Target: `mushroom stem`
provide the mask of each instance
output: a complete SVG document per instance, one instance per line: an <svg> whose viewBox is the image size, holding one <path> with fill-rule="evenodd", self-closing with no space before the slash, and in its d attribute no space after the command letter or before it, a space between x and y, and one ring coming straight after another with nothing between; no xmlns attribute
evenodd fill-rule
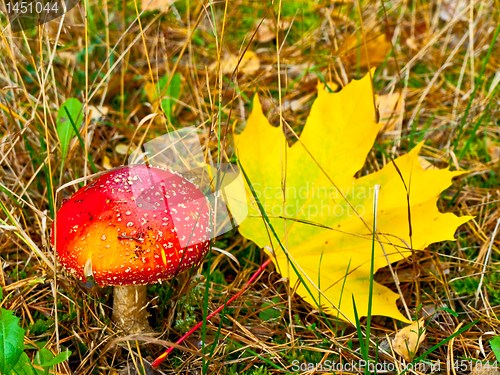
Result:
<svg viewBox="0 0 500 375"><path fill-rule="evenodd" d="M147 299L147 289L146 285L131 285L127 286L114 286L113 295L113 308L112 319L125 331L130 334L145 332L151 332L152 330L147 319L148 315L146 307Z"/></svg>

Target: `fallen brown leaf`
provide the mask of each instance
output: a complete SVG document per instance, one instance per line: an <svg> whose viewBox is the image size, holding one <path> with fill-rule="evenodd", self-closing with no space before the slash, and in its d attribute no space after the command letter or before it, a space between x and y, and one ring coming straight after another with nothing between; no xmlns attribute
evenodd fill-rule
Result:
<svg viewBox="0 0 500 375"><path fill-rule="evenodd" d="M340 49L340 54L344 54L345 58L351 65L358 65L358 53L359 55L359 64L363 67L373 67L380 64L385 61L388 52L391 44L387 40L385 34L375 30L372 30L366 34L363 39L363 35L354 34L347 38ZM368 56L367 56L366 52L368 52Z"/></svg>
<svg viewBox="0 0 500 375"><path fill-rule="evenodd" d="M234 70L238 67L238 71L247 74L252 74L256 72L260 67L260 61L258 57L255 53L251 51L246 51L238 66L239 57L232 54L228 54L221 62L220 68L223 74L232 74ZM215 62L210 65L209 69L214 71L217 67L217 62Z"/></svg>
<svg viewBox="0 0 500 375"><path fill-rule="evenodd" d="M419 346L423 341L426 335L424 320L421 319L404 328L399 330L392 342L393 348L395 352L403 357L407 362L411 362L418 350Z"/></svg>
<svg viewBox="0 0 500 375"><path fill-rule="evenodd" d="M141 5L141 11L145 11L143 10L149 11L158 10L162 12L167 12L170 8L171 4L175 2L175 0L142 0Z"/></svg>
<svg viewBox="0 0 500 375"><path fill-rule="evenodd" d="M256 35L256 38L259 43L265 43L270 41L276 38L276 24L273 20L269 19L265 19L258 27ZM279 29L282 30L288 29L290 26L290 22L284 20L280 20Z"/></svg>
<svg viewBox="0 0 500 375"><path fill-rule="evenodd" d="M486 140L487 146L487 152L493 162L497 162L500 158L500 146L496 143L492 142L490 138L487 138L487 142Z"/></svg>
<svg viewBox="0 0 500 375"><path fill-rule="evenodd" d="M105 117L108 113L109 112L109 108L105 106L98 106L90 105L89 104L88 109L90 113L91 120L96 121L98 121Z"/></svg>
<svg viewBox="0 0 500 375"><path fill-rule="evenodd" d="M384 133L387 132L392 132L400 128L403 120L404 110L404 99L399 92L395 92L391 94L385 94L378 96L377 100L377 104L379 112L380 119L379 121L384 124L381 131Z"/></svg>

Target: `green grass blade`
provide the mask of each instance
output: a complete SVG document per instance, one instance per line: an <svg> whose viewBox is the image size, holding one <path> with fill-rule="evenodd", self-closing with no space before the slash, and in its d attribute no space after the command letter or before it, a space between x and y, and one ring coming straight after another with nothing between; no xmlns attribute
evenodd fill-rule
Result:
<svg viewBox="0 0 500 375"><path fill-rule="evenodd" d="M158 92L162 92L165 91L166 98L162 99L161 104L164 112L169 122L172 123L173 106L180 97L181 89L182 77L180 73L176 73L171 77L170 83L168 87L163 87L159 88ZM159 80L161 81L157 84L165 86L170 78L166 76Z"/></svg>
<svg viewBox="0 0 500 375"><path fill-rule="evenodd" d="M39 140L41 147L38 157L40 164L42 164L42 171L43 169L46 185L49 204L49 209L52 219L55 214L55 207L53 191L53 184L52 177L48 163L48 156L50 158L48 145L46 144L45 139L43 135L44 133L42 129L39 124L37 124ZM45 157L45 153L47 154L47 158ZM47 159L47 162L44 160ZM45 151L41 150L47 150Z"/></svg>
<svg viewBox="0 0 500 375"><path fill-rule="evenodd" d="M244 346L229 338L227 339L236 346L243 349L244 350L252 355L257 357L266 363L273 367L286 373L289 373L285 369L262 356L252 350L248 348L244 348Z"/></svg>
<svg viewBox="0 0 500 375"><path fill-rule="evenodd" d="M478 82L474 86L474 88L469 100L466 110L462 118L461 123L459 128L459 132L455 141L454 148L454 152L457 153L458 144L460 140L461 136L471 108L472 103L475 97L476 92L478 87L482 86L483 77L486 67L488 64L491 53L496 43L496 40L500 31L500 24L499 22L495 31L487 53L485 58L478 78ZM465 146L462 152L466 151Z"/></svg>
<svg viewBox="0 0 500 375"><path fill-rule="evenodd" d="M338 309L340 310L341 306L342 298L343 298L343 294L345 287L346 280L349 274L349 271L352 258L350 258L349 261L346 271L345 277L344 277L342 286L340 294L339 301ZM337 311L337 319L334 332L337 332L338 326L339 315L339 311Z"/></svg>
<svg viewBox="0 0 500 375"><path fill-rule="evenodd" d="M361 326L354 297L354 294L352 294L353 310L354 310L355 320L355 324L357 332L360 348L362 354L365 361L367 361L368 358L367 353L365 350L365 346L362 333Z"/></svg>
<svg viewBox="0 0 500 375"><path fill-rule="evenodd" d="M371 256L370 275L369 296L368 305L366 335L366 339L365 348L369 347L370 332L371 320L371 314L373 299L373 292L374 272L375 244L375 238L377 229L376 226L377 216L378 198L378 194L380 187L379 185L375 185L374 200L374 215L372 235L372 251Z"/></svg>
<svg viewBox="0 0 500 375"><path fill-rule="evenodd" d="M460 153L458 158L458 162L460 162L463 157L464 156L466 151L469 149L470 145L474 139L479 127L481 124L489 108L490 102L492 101L488 102L481 116L475 125L471 135L468 139L465 145L462 149Z"/></svg>
<svg viewBox="0 0 500 375"><path fill-rule="evenodd" d="M81 146L84 151L85 149L85 145L81 136L72 117L68 111L66 107L65 106L65 110L73 128L78 138L80 146ZM98 173L98 171L93 161L90 157L89 153L88 152L86 156L91 166L93 173Z"/></svg>

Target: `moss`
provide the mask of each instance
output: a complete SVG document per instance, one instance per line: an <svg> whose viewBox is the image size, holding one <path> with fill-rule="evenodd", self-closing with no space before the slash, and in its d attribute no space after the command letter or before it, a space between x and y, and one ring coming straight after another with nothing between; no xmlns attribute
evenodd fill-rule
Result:
<svg viewBox="0 0 500 375"><path fill-rule="evenodd" d="M52 319L37 319L34 323L30 324L28 328L30 335L39 335L43 333L47 332L54 322Z"/></svg>
<svg viewBox="0 0 500 375"><path fill-rule="evenodd" d="M175 329L183 334L189 331L197 322L198 318L195 312L199 307L203 298L203 292L201 288L201 284L197 284L194 288L190 289L187 293L180 297L177 306L177 312L174 324L174 329Z"/></svg>
<svg viewBox="0 0 500 375"><path fill-rule="evenodd" d="M465 276L465 277L455 280L450 284L455 292L460 296L471 296L475 294L479 286L480 277L469 277ZM497 284L500 278L497 275L497 269L491 273L485 275L482 285L486 288L489 300L492 306L498 306L500 303L500 289Z"/></svg>

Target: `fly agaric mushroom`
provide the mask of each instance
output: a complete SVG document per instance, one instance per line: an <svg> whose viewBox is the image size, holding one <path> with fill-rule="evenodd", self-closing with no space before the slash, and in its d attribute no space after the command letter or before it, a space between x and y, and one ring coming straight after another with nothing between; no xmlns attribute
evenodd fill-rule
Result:
<svg viewBox="0 0 500 375"><path fill-rule="evenodd" d="M90 276L100 285L114 285L112 319L129 334L150 330L145 306L147 299L146 284L167 280L179 273L200 263L208 252L211 228L211 210L208 200L195 185L174 172L144 165L137 165L118 169L102 176L76 193L62 205L52 229L52 243L63 266L83 281Z"/></svg>

